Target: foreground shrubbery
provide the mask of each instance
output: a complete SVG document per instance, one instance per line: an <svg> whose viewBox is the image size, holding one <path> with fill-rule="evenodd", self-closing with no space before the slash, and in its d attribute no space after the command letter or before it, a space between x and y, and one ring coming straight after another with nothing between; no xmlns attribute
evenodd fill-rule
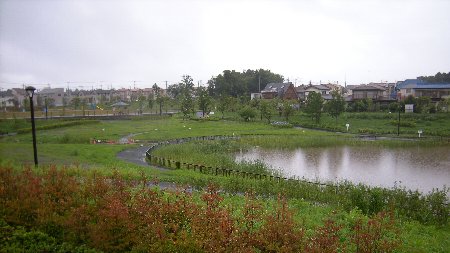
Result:
<svg viewBox="0 0 450 253"><path fill-rule="evenodd" d="M332 216L325 220L322 226L314 228L308 228L294 219L294 214L281 196L273 210L265 210L262 204L250 194L246 196L246 203L237 216L230 206L224 205L217 188L210 186L199 198L185 191L164 192L149 188L145 176L141 180L127 181L116 173L110 177L94 174L87 176L71 176L64 170L59 170L53 167L35 172L30 169L17 172L7 167L0 167L0 204L1 230L0 247L20 251L23 245L14 241L24 237L50 244L40 246L45 251L58 251L64 244L68 252L83 252L84 246L80 248L66 245L83 245L107 252L122 252L126 251L143 252L300 252L391 252L400 247L400 232L392 214L381 212L369 219L362 216L344 222Z"/></svg>

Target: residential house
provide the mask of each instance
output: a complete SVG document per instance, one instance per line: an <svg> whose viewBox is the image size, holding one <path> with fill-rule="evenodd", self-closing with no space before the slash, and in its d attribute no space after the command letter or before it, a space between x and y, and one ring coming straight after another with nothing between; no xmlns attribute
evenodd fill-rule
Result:
<svg viewBox="0 0 450 253"><path fill-rule="evenodd" d="M14 97L17 102L17 107L19 107L19 108L24 106L24 100L29 98L24 88L13 88L11 91ZM37 103L36 99L35 102L33 103Z"/></svg>
<svg viewBox="0 0 450 253"><path fill-rule="evenodd" d="M371 99L375 101L379 100L382 96L384 91L384 89L380 87L371 85L360 85L353 88L352 89L352 99L355 100Z"/></svg>
<svg viewBox="0 0 450 253"><path fill-rule="evenodd" d="M54 106L61 106L64 104L63 99L65 94L64 89L65 88L45 88L37 92L37 96L44 104L45 99L50 99L52 102Z"/></svg>
<svg viewBox="0 0 450 253"><path fill-rule="evenodd" d="M298 99L297 93L295 88L293 84L290 82L286 83L271 83L267 84L265 88L261 91L261 94L262 98L266 99L270 99L277 98L290 100L293 99Z"/></svg>
<svg viewBox="0 0 450 253"><path fill-rule="evenodd" d="M130 89L121 88L121 89L116 90L114 94L114 96L121 98L118 100L123 101L129 101L131 100L131 96Z"/></svg>
<svg viewBox="0 0 450 253"><path fill-rule="evenodd" d="M0 92L0 105L3 110L6 111L6 108L14 107L19 104L12 92L12 90L8 89L8 90Z"/></svg>
<svg viewBox="0 0 450 253"><path fill-rule="evenodd" d="M112 90L109 90L97 89L92 92L92 98L93 98L91 103L96 104L101 104L110 103L112 100Z"/></svg>
<svg viewBox="0 0 450 253"><path fill-rule="evenodd" d="M307 86L306 86L302 84L303 85L301 85L297 87L295 87L295 88L297 95L298 98L303 101L306 100L306 90Z"/></svg>
<svg viewBox="0 0 450 253"><path fill-rule="evenodd" d="M404 81L400 81L396 83L396 88L400 90L396 93L398 99L402 100L411 95L414 97L430 97L433 102L436 102L446 98L450 97L450 83L429 83L419 79L407 79Z"/></svg>

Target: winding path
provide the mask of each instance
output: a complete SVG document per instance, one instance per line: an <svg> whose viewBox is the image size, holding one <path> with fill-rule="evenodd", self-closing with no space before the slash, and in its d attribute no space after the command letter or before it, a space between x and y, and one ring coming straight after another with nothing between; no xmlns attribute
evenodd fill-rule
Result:
<svg viewBox="0 0 450 253"><path fill-rule="evenodd" d="M146 161L146 152L149 148L149 147L145 145L136 148L132 148L122 151L117 154L117 158L118 158L127 162L133 163L142 166L149 166L149 165ZM155 167L162 170L164 168Z"/></svg>

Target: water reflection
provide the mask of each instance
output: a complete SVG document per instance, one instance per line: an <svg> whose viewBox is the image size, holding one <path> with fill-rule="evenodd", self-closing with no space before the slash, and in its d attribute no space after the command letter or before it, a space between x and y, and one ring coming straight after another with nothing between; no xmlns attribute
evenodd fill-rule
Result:
<svg viewBox="0 0 450 253"><path fill-rule="evenodd" d="M303 177L310 180L330 181L347 180L356 183L362 183L374 186L392 187L396 184L411 189L426 192L430 191L434 188L440 188L450 184L450 150L445 147L423 148L418 147L410 148L383 148L370 146L356 147L345 146L341 147L319 148L303 148L292 151L282 150L266 150L259 148L252 149L247 152L236 154L236 160L261 160L287 177Z"/></svg>

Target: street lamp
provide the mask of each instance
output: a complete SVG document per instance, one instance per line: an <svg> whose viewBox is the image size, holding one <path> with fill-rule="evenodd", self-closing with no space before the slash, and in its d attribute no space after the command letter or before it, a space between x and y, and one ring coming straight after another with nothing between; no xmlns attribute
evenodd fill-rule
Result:
<svg viewBox="0 0 450 253"><path fill-rule="evenodd" d="M33 96L36 89L34 87L30 86L29 86L25 89L30 99L31 118L32 126L33 145L34 157L34 161L36 168L38 165L37 153L36 140L36 135L35 124L34 111Z"/></svg>

